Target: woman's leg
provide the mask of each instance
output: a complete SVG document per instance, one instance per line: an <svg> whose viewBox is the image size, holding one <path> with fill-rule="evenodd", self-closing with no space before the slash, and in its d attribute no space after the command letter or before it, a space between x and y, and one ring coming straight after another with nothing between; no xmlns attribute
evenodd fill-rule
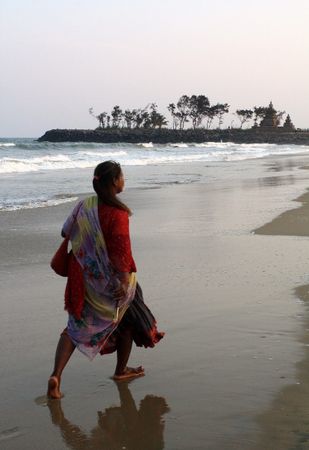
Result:
<svg viewBox="0 0 309 450"><path fill-rule="evenodd" d="M61 376L64 369L72 354L75 349L75 346L66 332L61 334L57 347L55 357L54 368L48 383L48 389L47 394L49 398L60 399L62 396L60 389Z"/></svg>
<svg viewBox="0 0 309 450"><path fill-rule="evenodd" d="M114 380L140 376L144 374L144 370L142 366L135 368L131 368L127 367L127 363L131 352L133 340L132 334L132 327L128 326L122 329L119 334L117 341L117 363L114 376Z"/></svg>

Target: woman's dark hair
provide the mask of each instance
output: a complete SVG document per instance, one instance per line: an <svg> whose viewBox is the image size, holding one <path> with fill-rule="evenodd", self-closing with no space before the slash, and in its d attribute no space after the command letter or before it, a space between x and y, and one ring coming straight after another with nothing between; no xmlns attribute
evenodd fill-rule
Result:
<svg viewBox="0 0 309 450"><path fill-rule="evenodd" d="M131 215L132 214L130 209L114 195L113 189L112 189L114 181L121 176L122 172L120 164L114 161L106 161L101 163L96 167L94 171L93 186L94 190L102 202L110 206L113 206L119 209L126 211Z"/></svg>

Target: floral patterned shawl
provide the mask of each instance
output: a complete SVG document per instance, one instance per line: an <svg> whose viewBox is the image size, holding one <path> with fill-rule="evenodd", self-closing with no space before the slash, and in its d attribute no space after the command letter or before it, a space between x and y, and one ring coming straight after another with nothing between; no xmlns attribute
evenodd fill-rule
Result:
<svg viewBox="0 0 309 450"><path fill-rule="evenodd" d="M82 268L85 291L85 304L81 319L77 320L73 315L69 315L68 328L68 334L81 352L91 359L103 348L112 332L116 329L128 307L134 298L136 286L136 274L131 272L128 288L125 295L116 303L113 292L120 286L119 274L115 270L110 263L103 234L101 228L98 215L98 198L93 196L78 203L64 225L62 231L64 235L69 235L74 256Z"/></svg>

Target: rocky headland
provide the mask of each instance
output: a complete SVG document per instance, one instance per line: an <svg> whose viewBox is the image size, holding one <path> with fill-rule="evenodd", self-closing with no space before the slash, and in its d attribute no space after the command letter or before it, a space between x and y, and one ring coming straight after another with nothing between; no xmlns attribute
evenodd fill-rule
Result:
<svg viewBox="0 0 309 450"><path fill-rule="evenodd" d="M305 145L309 145L309 131L298 130L288 131L282 128L265 130L257 127L250 129L224 129L220 130L192 129L177 130L164 128L160 129L146 128L133 129L125 128L112 128L106 129L98 128L93 130L73 129L54 129L44 132L46 133L37 140L41 142L86 142L109 143L142 143L151 142L155 144L162 144L182 142L188 143L217 142L252 143L288 144Z"/></svg>

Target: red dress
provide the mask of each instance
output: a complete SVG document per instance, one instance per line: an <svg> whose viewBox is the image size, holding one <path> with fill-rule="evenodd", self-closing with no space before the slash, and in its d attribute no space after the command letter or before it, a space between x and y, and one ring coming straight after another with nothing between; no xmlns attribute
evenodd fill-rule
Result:
<svg viewBox="0 0 309 450"><path fill-rule="evenodd" d="M127 212L118 208L103 204L99 204L98 211L99 218L109 258L114 268L120 272L136 272L136 266L132 255L129 231L129 217ZM80 319L84 304L84 290L83 273L80 265L74 256L72 255L69 266L69 270L67 283L65 291L65 309L71 314Z"/></svg>
<svg viewBox="0 0 309 450"><path fill-rule="evenodd" d="M136 272L136 266L132 256L129 229L129 217L127 212L111 206L103 204L99 204L98 213L101 227L105 241L109 258L114 268L120 272Z"/></svg>
<svg viewBox="0 0 309 450"><path fill-rule="evenodd" d="M112 265L119 272L136 272L136 266L132 256L129 229L129 217L126 211L104 204L100 204L98 208L99 219L106 245L109 258ZM137 346L152 347L164 337L164 333L158 332L155 319L151 312L144 302L141 287L137 284L135 296L131 304L117 328L109 338L100 354L110 353L116 350L118 336L126 327L130 327L133 331L133 340ZM70 260L68 278L65 294L65 309L77 319L81 319L84 305L84 285L82 268L74 256L72 255ZM63 333L68 334L65 329Z"/></svg>

